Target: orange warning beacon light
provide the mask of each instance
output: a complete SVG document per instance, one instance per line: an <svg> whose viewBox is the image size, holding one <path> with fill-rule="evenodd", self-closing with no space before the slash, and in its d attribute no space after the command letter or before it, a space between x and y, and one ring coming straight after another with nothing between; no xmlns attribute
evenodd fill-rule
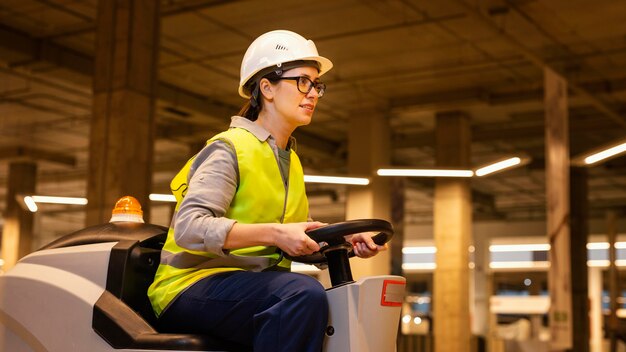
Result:
<svg viewBox="0 0 626 352"><path fill-rule="evenodd" d="M135 198L131 196L124 196L117 201L114 208L112 212L112 216L109 222L137 222L144 223L143 214L139 201Z"/></svg>

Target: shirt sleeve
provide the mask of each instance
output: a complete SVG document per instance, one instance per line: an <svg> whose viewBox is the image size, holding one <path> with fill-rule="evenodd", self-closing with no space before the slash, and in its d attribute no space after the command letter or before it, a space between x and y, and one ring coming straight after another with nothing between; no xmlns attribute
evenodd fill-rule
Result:
<svg viewBox="0 0 626 352"><path fill-rule="evenodd" d="M207 252L221 256L227 255L229 251L222 249L227 235L235 223L235 220L224 217L236 192L239 177L236 153L233 146L228 141L218 140L211 143L201 150L196 157L190 170L190 177L188 190L174 219L174 237L177 245L188 250Z"/></svg>

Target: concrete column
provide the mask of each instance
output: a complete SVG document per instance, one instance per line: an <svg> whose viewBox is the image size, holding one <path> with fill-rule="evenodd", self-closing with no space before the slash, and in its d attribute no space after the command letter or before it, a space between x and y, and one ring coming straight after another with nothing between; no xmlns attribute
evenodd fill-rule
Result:
<svg viewBox="0 0 626 352"><path fill-rule="evenodd" d="M474 250L473 254L474 258L474 268L472 272L473 294L472 327L472 333L478 336L487 337L489 333L490 305L489 305L491 293L489 289L490 271L489 265L490 261L490 255L489 248L490 240L487 234L480 236L474 236L473 246Z"/></svg>
<svg viewBox="0 0 626 352"><path fill-rule="evenodd" d="M542 327L542 316L538 314L530 315L531 333L531 339L538 340ZM541 293L541 284L539 275L528 274L530 275L528 276L531 280L531 284L528 289L529 294L532 296L539 296Z"/></svg>
<svg viewBox="0 0 626 352"><path fill-rule="evenodd" d="M544 87L545 95L546 169L547 231L550 246L550 268L548 274L548 278L550 297L550 313L549 317L551 336L550 347L551 351L562 351L572 348L572 304L570 242L570 204L569 199L570 189L569 174L570 170L569 153L567 82L561 77L546 67L544 71L545 82Z"/></svg>
<svg viewBox="0 0 626 352"><path fill-rule="evenodd" d="M437 250L434 277L434 328L435 348L436 352L459 351L470 351L469 281L468 250L471 238L471 191L468 179L454 178L437 178L435 188L434 213L434 237ZM437 159L437 167L469 167L470 159L470 120L467 115L457 112L438 114L436 123Z"/></svg>
<svg viewBox="0 0 626 352"><path fill-rule="evenodd" d="M117 199L125 195L132 195L140 201L144 211L144 218L149 219L149 197L152 181L152 159L155 130L154 117L154 92L157 80L157 60L159 37L159 11L160 1L142 0L117 1L112 0L99 0L98 9L94 82L93 80L94 102L90 141L90 158L89 163L87 224L91 225L108 221L113 206Z"/></svg>
<svg viewBox="0 0 626 352"><path fill-rule="evenodd" d="M617 316L617 310L619 307L617 300L621 295L620 292L619 273L616 263L617 255L617 251L615 244L617 241L617 235L616 216L615 211L609 210L606 215L607 225L607 234L609 246L609 266L608 270L609 282L610 312L607 323L608 323L610 346L609 352L613 352L617 351L618 340L617 331L619 330L620 326L619 320Z"/></svg>
<svg viewBox="0 0 626 352"><path fill-rule="evenodd" d="M18 195L33 195L35 191L37 166L34 162L23 161L10 163L9 168L7 187L6 206L2 236L2 258L4 261L3 272L13 267L18 260L32 251L33 233L33 213L25 209L18 203L17 199Z"/></svg>
<svg viewBox="0 0 626 352"><path fill-rule="evenodd" d="M603 352L603 335L604 337L603 326L602 299L603 280L602 275L602 268L596 267L590 267L589 270L588 280L590 308L590 342L591 352Z"/></svg>
<svg viewBox="0 0 626 352"><path fill-rule="evenodd" d="M572 307L573 346L570 351L575 352L589 352L589 314L587 253L588 219L588 203L587 168L570 167L570 206L571 214L570 218L571 230L570 256L571 260Z"/></svg>
<svg viewBox="0 0 626 352"><path fill-rule="evenodd" d="M372 177L378 168L390 165L390 128L386 109L368 108L361 108L353 111L348 136L348 167L350 175L358 175L369 176L372 181L368 186L349 186L347 194L346 207L346 220L365 218L379 218L389 221L391 217L390 210L390 194L389 179L381 177ZM357 280L362 277L376 275L388 275L391 271L391 251L387 250L372 258L365 259L357 258L351 259L353 278Z"/></svg>

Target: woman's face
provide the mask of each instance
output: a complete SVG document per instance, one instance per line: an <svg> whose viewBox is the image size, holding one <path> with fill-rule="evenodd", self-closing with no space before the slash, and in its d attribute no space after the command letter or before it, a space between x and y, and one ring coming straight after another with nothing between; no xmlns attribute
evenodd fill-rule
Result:
<svg viewBox="0 0 626 352"><path fill-rule="evenodd" d="M319 98L319 95L314 88L307 93L302 93L298 88L298 82L295 80L286 80L284 79L277 82L274 86L275 90L274 101L276 112L285 118L287 122L291 124L295 127L307 125L311 122L312 116ZM298 67L284 72L282 77L298 77L305 76L313 82L319 79L318 70L313 67Z"/></svg>

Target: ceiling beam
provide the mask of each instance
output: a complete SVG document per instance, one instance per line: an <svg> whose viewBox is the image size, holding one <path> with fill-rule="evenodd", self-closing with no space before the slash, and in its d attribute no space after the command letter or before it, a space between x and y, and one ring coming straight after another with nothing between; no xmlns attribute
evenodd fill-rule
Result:
<svg viewBox="0 0 626 352"><path fill-rule="evenodd" d="M455 2L462 6L470 15L481 23L497 37L512 45L519 52L527 58L531 62L541 69L549 68L567 80L568 87L578 95L585 98L597 109L604 114L612 119L616 123L622 127L626 127L626 119L612 106L601 98L593 94L587 89L568 78L567 74L560 69L550 64L539 55L530 50L519 40L506 32L476 7L465 0L455 0Z"/></svg>
<svg viewBox="0 0 626 352"><path fill-rule="evenodd" d="M7 147L0 149L0 160L17 161L15 160L45 161L64 165L73 167L76 166L76 159L74 156L35 148L20 146L13 147Z"/></svg>
<svg viewBox="0 0 626 352"><path fill-rule="evenodd" d="M238 113L240 107L225 103L210 97L191 92L183 88L172 85L162 81L158 83L157 92L157 98L166 104L178 109L182 109L190 114L183 119L187 123L193 123L199 125L207 125L211 126L227 124L229 117Z"/></svg>
<svg viewBox="0 0 626 352"><path fill-rule="evenodd" d="M94 67L93 57L75 50L65 47L48 40L33 38L27 34L1 24L0 25L0 53L4 54L7 66L13 68L32 64L38 62L46 62L89 78L93 77ZM159 82L157 89L157 99L175 106L180 106L203 116L196 120L201 121L208 117L215 119L221 119L238 111L238 107L233 106L202 95L196 94L164 82Z"/></svg>
<svg viewBox="0 0 626 352"><path fill-rule="evenodd" d="M204 139L222 130L228 126L228 118L238 113L239 107L205 96L198 94L162 81L158 85L156 95L162 105L170 105L174 108L186 112L185 118L180 118L182 125L172 129L171 125L165 128L158 128L157 138L168 138L198 136L194 139ZM93 71L93 58L87 55L43 39L33 38L26 34L0 24L0 46L14 54L6 57L22 56L18 61L7 63L9 67L30 64L41 61L51 63L57 66L91 78ZM326 155L334 155L339 145L331 140L319 137L307 132L297 131L294 135L298 140L298 142L307 148ZM204 127L197 131L190 125L200 125ZM220 1L212 1L216 3Z"/></svg>
<svg viewBox="0 0 626 352"><path fill-rule="evenodd" d="M472 105L487 105L494 106L533 102L543 103L544 93L543 88L536 88L520 89L513 91L505 91L487 90L483 87L473 87L469 88L447 91L436 92L420 95L414 95L395 98L390 101L391 110L400 112L404 110L442 108L450 109L461 108L466 108ZM612 80L597 80L578 83L578 86L587 91L592 91L596 94L612 94L626 91L626 78L620 78ZM619 114L624 113L620 111L615 112Z"/></svg>
<svg viewBox="0 0 626 352"><path fill-rule="evenodd" d="M511 118L511 121L504 122L472 127L472 142L484 142L521 140L527 140L531 138L543 138L543 134L545 129L543 118L543 111L536 111L525 114L523 119ZM614 123L602 114L588 114L588 110L584 108L570 110L570 133L573 135L592 132L595 133L623 133L618 128L616 131ZM404 134L396 133L392 140L393 149L433 147L435 142L432 130L425 130L420 132ZM520 120L522 123L515 123Z"/></svg>
<svg viewBox="0 0 626 352"><path fill-rule="evenodd" d="M187 12L195 11L199 11L207 8L220 6L225 4L229 4L237 2L242 0L190 0L186 1L182 1L166 3L161 6L161 16L164 17L172 16ZM50 39L83 34L95 31L96 27L95 23L96 19L94 18L90 21L54 29L44 32L44 34L37 37L43 39L48 38Z"/></svg>

